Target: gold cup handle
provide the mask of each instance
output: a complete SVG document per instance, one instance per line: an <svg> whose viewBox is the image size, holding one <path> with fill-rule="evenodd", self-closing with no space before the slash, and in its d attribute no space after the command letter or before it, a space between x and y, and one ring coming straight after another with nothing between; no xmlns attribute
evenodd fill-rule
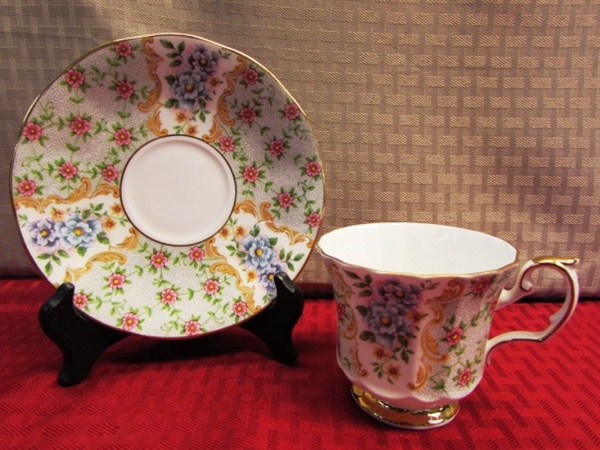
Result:
<svg viewBox="0 0 600 450"><path fill-rule="evenodd" d="M502 333L489 340L486 345L487 364L491 363L491 351L499 345L507 342L527 340L542 342L549 338L565 325L572 315L577 305L579 296L579 286L576 269L580 261L576 258L540 257L528 261L521 269L517 277L517 281L512 288L503 290L499 298L496 309L502 308L516 302L524 296L533 292L533 284L531 280L533 272L540 268L549 268L557 272L561 273L568 287L566 297L561 308L550 317L550 325L542 331L513 331Z"/></svg>

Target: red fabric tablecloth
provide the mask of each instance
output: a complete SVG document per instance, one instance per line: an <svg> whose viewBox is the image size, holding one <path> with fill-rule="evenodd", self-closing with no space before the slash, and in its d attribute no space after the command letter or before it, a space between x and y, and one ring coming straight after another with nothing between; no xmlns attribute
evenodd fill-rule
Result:
<svg viewBox="0 0 600 450"><path fill-rule="evenodd" d="M446 427L425 431L402 431L377 422L358 409L349 395L350 385L335 363L335 307L331 300L308 300L302 317L293 334L300 355L296 366L289 367L272 360L262 341L238 327L189 341L160 341L132 336L118 343L101 356L88 379L75 386L63 389L55 383L62 360L60 352L43 333L37 321L37 311L53 289L40 280L1 280L0 285L1 348L0 371L0 447L4 449L191 449L325 449L458 448L497 449L600 448L600 302L589 301L581 303L573 318L563 331L544 344L514 343L498 348L480 386L463 403L457 418ZM546 326L548 311L558 308L557 304L531 303L514 305L498 312L494 332L530 324L538 329Z"/></svg>

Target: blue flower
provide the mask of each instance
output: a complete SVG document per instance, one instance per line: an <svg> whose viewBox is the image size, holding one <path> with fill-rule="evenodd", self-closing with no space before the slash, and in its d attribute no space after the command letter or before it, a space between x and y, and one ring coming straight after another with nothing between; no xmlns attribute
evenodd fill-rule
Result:
<svg viewBox="0 0 600 450"><path fill-rule="evenodd" d="M181 69L174 81L171 85L170 88L177 98L182 109L193 110L198 99L205 98L208 94L208 89L204 83L206 76L189 69Z"/></svg>
<svg viewBox="0 0 600 450"><path fill-rule="evenodd" d="M261 284L267 289L268 293L272 294L276 293L276 288L274 280L277 273L284 271L284 266L280 262L276 261L267 267L259 273L259 280Z"/></svg>
<svg viewBox="0 0 600 450"><path fill-rule="evenodd" d="M258 269L259 273L268 268L276 256L269 241L269 238L264 236L260 237L248 236L241 243L246 252L245 263L254 268Z"/></svg>
<svg viewBox="0 0 600 450"><path fill-rule="evenodd" d="M396 306L400 312L400 314L406 314L411 309L415 308L419 302L419 295L421 291L419 287L415 285L411 285L395 280L388 280L383 286L378 289L378 293L381 298L387 301L387 302Z"/></svg>
<svg viewBox="0 0 600 450"><path fill-rule="evenodd" d="M199 43L188 58L187 61L192 70L203 74L210 75L217 71L217 63L219 59L219 55L217 51L210 51L203 45Z"/></svg>
<svg viewBox="0 0 600 450"><path fill-rule="evenodd" d="M381 300L372 300L367 313L364 317L365 322L367 323L378 341L391 348L395 340L398 335L405 335L409 333L411 328L411 324L408 317L402 312L402 308L397 304Z"/></svg>
<svg viewBox="0 0 600 450"><path fill-rule="evenodd" d="M67 244L73 247L81 247L88 248L92 246L95 240L97 235L101 230L100 220L91 218L87 219L82 219L79 214L73 214L61 224L60 231L62 237Z"/></svg>
<svg viewBox="0 0 600 450"><path fill-rule="evenodd" d="M55 248L59 244L61 236L60 229L61 224L48 219L42 219L28 224L27 228L34 243L37 245L51 249Z"/></svg>

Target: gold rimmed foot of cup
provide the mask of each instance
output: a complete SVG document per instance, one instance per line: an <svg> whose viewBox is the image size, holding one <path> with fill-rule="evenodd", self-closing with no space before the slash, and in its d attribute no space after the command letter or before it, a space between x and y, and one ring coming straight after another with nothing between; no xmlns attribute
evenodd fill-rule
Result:
<svg viewBox="0 0 600 450"><path fill-rule="evenodd" d="M459 410L459 403L452 403L429 409L409 409L396 407L376 398L368 392L354 385L353 384L351 391L353 398L363 411L378 420L389 425L400 428L416 430L436 428L447 424L454 419Z"/></svg>

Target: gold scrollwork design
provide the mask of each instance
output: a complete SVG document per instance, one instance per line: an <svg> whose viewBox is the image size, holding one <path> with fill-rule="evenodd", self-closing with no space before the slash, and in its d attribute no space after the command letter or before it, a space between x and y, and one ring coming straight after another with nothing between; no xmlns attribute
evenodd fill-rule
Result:
<svg viewBox="0 0 600 450"><path fill-rule="evenodd" d="M445 316L442 307L435 305L430 305L433 317L425 326L421 337L422 341L421 342L424 354L423 356L436 362L445 362L448 358L448 354L444 354L440 352L438 342L431 332L431 327L441 325L445 319Z"/></svg>
<svg viewBox="0 0 600 450"><path fill-rule="evenodd" d="M217 239L213 236L206 241L204 247L205 245L206 256L211 259L220 259L225 260L225 258L218 250L215 244L216 240Z"/></svg>
<svg viewBox="0 0 600 450"><path fill-rule="evenodd" d="M272 205L268 202L263 202L260 206L260 220L265 221L267 228L274 232L286 234L292 245L300 243L305 243L308 248L312 248L314 243L313 240L303 233L292 229L289 227L284 225L278 226L275 224L274 217L269 210Z"/></svg>
<svg viewBox="0 0 600 450"><path fill-rule="evenodd" d="M454 301L460 298L466 289L466 285L465 281L457 279L450 280L447 285L449 289L443 289L442 293L437 297L433 298L430 302L448 303L449 302Z"/></svg>
<svg viewBox="0 0 600 450"><path fill-rule="evenodd" d="M423 388L427 383L429 379L431 372L431 366L427 363L422 360L419 361L419 365L415 383L408 383L407 387L413 391L417 391Z"/></svg>
<svg viewBox="0 0 600 450"><path fill-rule="evenodd" d="M241 292L246 302L249 309L253 314L259 311L260 308L257 307L254 300L254 293L255 289L253 287L249 287L243 284L241 277L239 273L233 266L226 262L224 261L212 264L209 270L213 274L218 272L227 275L233 276L236 280L236 285L237 289Z"/></svg>
<svg viewBox="0 0 600 450"><path fill-rule="evenodd" d="M158 105L161 91L161 81L157 74L157 67L163 60L163 58L155 52L152 46L154 39L153 37L144 37L142 40L142 46L148 68L149 77L154 81L155 86L149 93L145 102L139 102L138 109L142 112L147 113Z"/></svg>
<svg viewBox="0 0 600 450"><path fill-rule="evenodd" d="M227 86L217 100L216 111L212 125L208 133L202 136L202 139L208 143L211 143L217 140L222 134L221 123L231 127L235 124L235 120L231 116L229 108L226 102L228 97L235 91L235 84L236 80L247 68L248 63L246 59L238 55L237 59L238 63L232 70L222 75L226 81Z"/></svg>
<svg viewBox="0 0 600 450"><path fill-rule="evenodd" d="M244 200L242 201L237 203L234 207L234 213L238 214L241 212L243 212L251 214L255 217L257 218L259 217L259 213L253 201L249 200Z"/></svg>
<svg viewBox="0 0 600 450"><path fill-rule="evenodd" d="M35 209L39 213L43 213L48 206L52 204L73 204L85 199L90 199L102 195L110 195L115 198L119 198L120 192L118 187L105 184L100 184L98 188L92 192L92 180L86 177L83 177L79 186L75 188L73 192L66 198L58 195L52 195L38 199L34 199L27 197L18 197L14 199L15 210L22 207Z"/></svg>
<svg viewBox="0 0 600 450"><path fill-rule="evenodd" d="M129 230L129 234L122 242L110 247L114 249L125 250L133 250L137 249L138 244L140 235L139 231L132 226Z"/></svg>
<svg viewBox="0 0 600 450"><path fill-rule="evenodd" d="M368 376L369 372L364 368L364 366L360 360L358 354L359 346L355 346L353 350L353 353L354 365L359 376Z"/></svg>
<svg viewBox="0 0 600 450"><path fill-rule="evenodd" d="M163 128L161 119L160 118L160 109L157 109L151 114L147 117L146 121L146 125L151 132L158 137L162 137L168 135L169 133L167 129Z"/></svg>
<svg viewBox="0 0 600 450"><path fill-rule="evenodd" d="M112 251L105 251L97 254L88 259L84 267L78 268L66 268L65 274L63 282L74 282L82 276L90 271L96 262L106 262L117 261L118 265L123 265L127 262L127 258L123 253Z"/></svg>

